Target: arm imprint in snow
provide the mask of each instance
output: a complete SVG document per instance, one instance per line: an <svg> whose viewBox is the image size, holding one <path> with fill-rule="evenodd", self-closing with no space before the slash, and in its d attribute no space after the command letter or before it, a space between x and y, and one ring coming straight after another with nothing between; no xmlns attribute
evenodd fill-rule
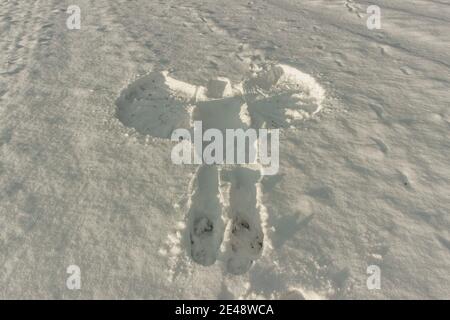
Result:
<svg viewBox="0 0 450 320"><path fill-rule="evenodd" d="M267 66L237 85L232 85L228 78L218 78L209 81L205 87L197 86L177 80L169 76L167 72L152 72L130 84L127 88L122 91L116 102L117 107L116 116L126 127L132 128L140 134L160 138L169 139L172 132L176 129L192 127L193 119L193 112L197 104L208 105L208 101L213 101L229 99L233 97L243 99L242 107L239 111L239 118L247 125L253 128L294 128L300 123L318 113L322 109L325 96L325 91L313 77L291 66L280 64ZM219 119L222 112L217 112ZM216 113L211 110L211 114Z"/></svg>

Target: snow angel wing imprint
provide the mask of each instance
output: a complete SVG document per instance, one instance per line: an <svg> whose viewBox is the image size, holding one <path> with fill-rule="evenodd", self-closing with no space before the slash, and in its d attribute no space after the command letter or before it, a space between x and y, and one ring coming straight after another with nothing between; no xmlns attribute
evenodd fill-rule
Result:
<svg viewBox="0 0 450 320"><path fill-rule="evenodd" d="M190 121L190 104L195 102L199 87L169 77L167 72L152 72L130 84L121 94L116 102L118 119L126 126L134 129L141 134L159 138L169 139L174 130L180 128L188 128L191 126Z"/></svg>
<svg viewBox="0 0 450 320"><path fill-rule="evenodd" d="M298 123L313 116L322 109L322 105L325 95L325 91L316 81L312 76L308 75L293 67L281 64L277 64L267 66L263 69L255 73L254 76L243 82L243 88L244 94L248 107L248 112L251 119L251 127L256 128L295 128Z"/></svg>

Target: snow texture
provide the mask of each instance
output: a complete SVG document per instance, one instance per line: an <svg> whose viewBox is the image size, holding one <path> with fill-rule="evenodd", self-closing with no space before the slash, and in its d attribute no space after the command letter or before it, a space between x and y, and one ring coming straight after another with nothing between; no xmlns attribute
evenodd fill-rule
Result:
<svg viewBox="0 0 450 320"><path fill-rule="evenodd" d="M273 0L243 1L159 0L33 1L1 0L0 9L0 298L71 299L450 299L450 23L450 3L446 0L389 1L385 0ZM178 165L171 163L171 132L177 128L189 129L197 118L221 130L229 127L280 128L280 172L274 176L262 176L258 167ZM69 265L79 265L81 272L81 291L66 288ZM81 30L67 29L68 7L75 4L81 8ZM367 29L368 6L377 4L381 10L381 29ZM381 290L371 290L366 286L370 264L381 268Z"/></svg>

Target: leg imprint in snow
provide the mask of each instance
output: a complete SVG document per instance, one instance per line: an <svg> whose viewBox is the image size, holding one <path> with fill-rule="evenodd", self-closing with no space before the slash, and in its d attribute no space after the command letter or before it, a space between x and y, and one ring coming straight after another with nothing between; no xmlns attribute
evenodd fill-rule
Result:
<svg viewBox="0 0 450 320"><path fill-rule="evenodd" d="M241 83L233 86L227 78L218 78L209 81L205 87L192 85L170 77L167 72L152 72L129 85L116 101L118 119L126 126L132 128L140 134L169 140L175 129L192 129L193 121L202 121L203 129L217 129L223 133L226 129L294 128L302 121L310 118L321 110L325 95L324 89L309 75L287 65L276 64L263 67ZM245 273L262 252L264 236L262 231L259 211L256 199L256 186L263 171L259 172L242 167L236 167L224 175L231 185L229 214L231 219L231 255L227 263L228 272L239 274ZM216 260L223 237L224 226L221 216L222 209L219 199L219 191L218 168L214 165L202 165L197 171L188 214L188 228L190 243L190 254L194 261L205 266L213 264Z"/></svg>
<svg viewBox="0 0 450 320"><path fill-rule="evenodd" d="M222 180L230 183L230 198L228 211L231 223L230 245L231 249L231 253L227 263L227 268L230 273L237 274L243 274L250 268L253 261L257 259L261 254L263 247L264 234L261 225L261 219L256 198L257 194L256 185L260 180L261 176L258 171L241 167L237 167L229 171L222 171Z"/></svg>
<svg viewBox="0 0 450 320"><path fill-rule="evenodd" d="M190 208L188 213L189 227L190 250L192 259L199 264L207 266L213 264L216 260L217 256L223 237L224 226L221 217L222 210L220 205L219 196L219 192L218 171L216 166L202 166L197 170L196 180L194 184L194 190L192 195Z"/></svg>

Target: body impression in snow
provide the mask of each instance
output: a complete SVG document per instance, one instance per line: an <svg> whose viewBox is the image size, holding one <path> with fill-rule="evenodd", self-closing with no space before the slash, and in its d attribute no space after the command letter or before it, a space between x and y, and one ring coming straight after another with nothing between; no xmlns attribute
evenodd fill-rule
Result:
<svg viewBox="0 0 450 320"><path fill-rule="evenodd" d="M259 68L252 76L240 83L233 86L227 78L219 78L211 80L204 86L196 86L171 78L167 72L152 72L129 85L121 94L117 101L117 117L126 126L135 129L139 134L151 136L158 139L170 139L178 143L172 152L172 158L181 151L191 159L191 154L198 159L203 160L205 153L211 145L204 142L221 138L222 146L213 148L213 155L221 154L226 158L230 149L224 146L232 147L240 143L226 134L229 130L267 130L265 145L261 143L261 131L255 135L258 143L250 139L244 153L259 153L255 150L265 149L267 155L269 148L271 153L270 161L263 162L221 161L212 162L194 161L199 167L191 184L187 231L188 249L193 260L204 266L213 265L217 259L226 227L224 221L230 220L229 245L224 257L228 271L234 274L244 274L262 253L264 246L264 232L261 219L261 212L263 205L260 200L261 177L278 165L278 145L266 145L269 136L272 143L275 135L278 142L278 130L294 128L303 121L312 117L322 109L325 91L311 76L287 65L272 64ZM200 142L196 141L196 126L199 122L205 132L200 135ZM228 186L226 195L219 189L224 185ZM222 219L222 211L227 213L229 219ZM227 158L234 160L240 154L234 154ZM216 133L206 137L211 129Z"/></svg>

